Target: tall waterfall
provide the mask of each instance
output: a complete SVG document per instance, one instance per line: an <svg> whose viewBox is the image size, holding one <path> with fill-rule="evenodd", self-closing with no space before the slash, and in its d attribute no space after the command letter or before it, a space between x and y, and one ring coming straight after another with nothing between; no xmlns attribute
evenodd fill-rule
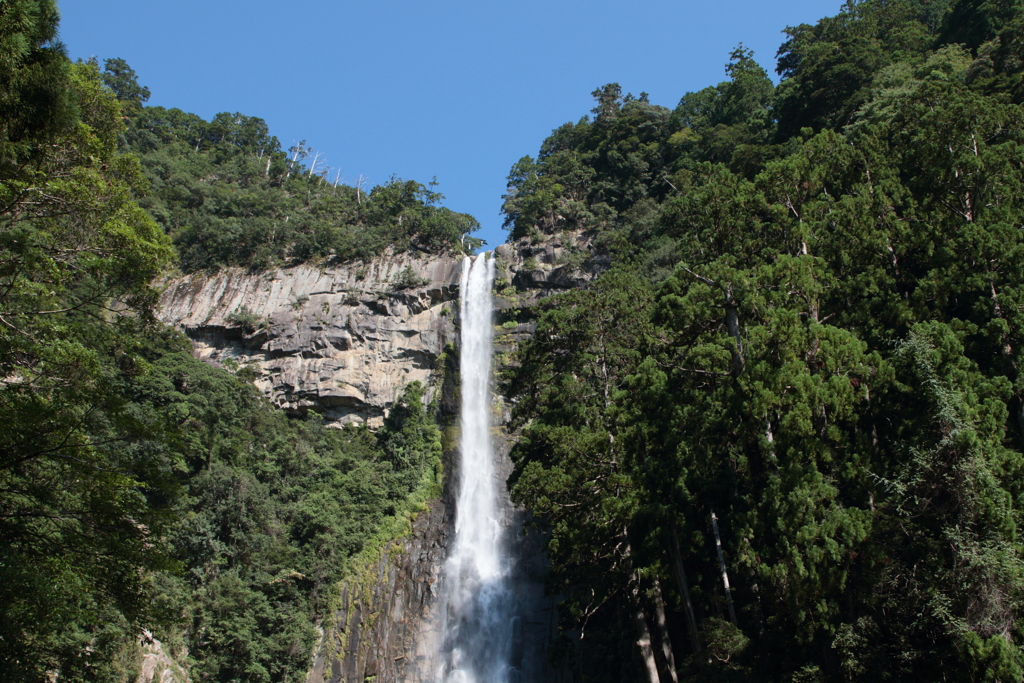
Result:
<svg viewBox="0 0 1024 683"><path fill-rule="evenodd" d="M493 329L491 291L495 268L493 257L464 258L461 280L461 433L459 479L454 544L443 570L442 606L445 620L440 664L434 680L441 683L517 683L520 675L508 665L514 630L504 533L498 496L501 483L497 481L492 436L490 379Z"/></svg>

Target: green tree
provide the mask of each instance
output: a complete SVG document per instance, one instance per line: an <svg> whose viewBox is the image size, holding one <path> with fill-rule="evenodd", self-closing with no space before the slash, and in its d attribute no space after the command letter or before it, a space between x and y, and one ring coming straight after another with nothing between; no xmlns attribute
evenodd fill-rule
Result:
<svg viewBox="0 0 1024 683"><path fill-rule="evenodd" d="M958 0L952 3L949 11L944 18L937 38L938 44L962 44L972 51L976 51L985 43L991 40L1001 33L1003 29L1017 20L1021 15L1024 5L1015 0L998 2L991 0Z"/></svg>
<svg viewBox="0 0 1024 683"><path fill-rule="evenodd" d="M563 625L588 630L598 624L624 631L626 643L634 639L632 614L646 606L641 596L642 582L631 528L639 500L628 475L627 452L611 406L625 379L638 361L648 327L649 289L643 281L622 271L603 277L594 289L569 293L543 308L534 338L511 382L511 392L518 400L512 421L524 427L512 453L515 469L510 481L513 500L531 509L549 534L546 545L552 564L547 581L549 589L567 596L561 606ZM631 676L630 660L616 661L622 644L607 649L587 646L588 671Z"/></svg>
<svg viewBox="0 0 1024 683"><path fill-rule="evenodd" d="M866 0L861 2L848 2L837 16L823 19L813 26L805 24L785 29L788 39L779 49L777 73L784 79L779 87L776 114L779 120L779 136L784 139L797 135L804 128L840 127L851 122L853 113L865 101L868 87L877 71L896 61L917 58L930 46L939 28L938 23L947 4L944 0L901 0L897 2Z"/></svg>
<svg viewBox="0 0 1024 683"><path fill-rule="evenodd" d="M723 163L751 177L759 168L774 134L771 109L775 96L775 89L766 72L753 60L753 52L740 44L730 55L730 62L725 68L730 80L683 97L673 113L673 133L668 141L676 155L675 167L692 167L695 162L711 161Z"/></svg>
<svg viewBox="0 0 1024 683"><path fill-rule="evenodd" d="M675 658L654 656L660 680L1015 680L1020 674L1019 623L1023 549L1017 539L1024 422L1020 387L1021 191L1016 20L1009 16L974 55L958 44L933 47L942 22L943 3L875 2L850 3L839 16L792 30L779 62L785 77L775 100L748 52L735 53L729 82L685 96L666 125L643 128L658 151L624 173L629 152L646 142L619 90L603 89L598 121L564 125L545 141L537 161L527 158L514 168L505 207L515 236L560 225L591 229L613 268L582 292L545 299L535 338L521 350L512 389L521 436L512 493L542 512L536 521L550 532L554 589L568 597L564 624L584 627L580 652L595 663L583 675L603 681L640 675L640 650L628 624L636 604L649 616L663 612ZM617 355L611 393L602 396L603 356L592 341L603 331ZM755 163L737 163L743 133L758 153ZM622 279L623 261L632 263L647 284ZM621 296L637 303L637 312L625 315ZM594 557L616 570L597 572ZM770 141L776 114L780 133Z"/></svg>
<svg viewBox="0 0 1024 683"><path fill-rule="evenodd" d="M26 165L42 156L41 141L69 132L75 120L75 107L70 91L70 67L63 46L56 40L58 17L56 3L52 0L13 0L0 6L0 65L0 182L24 173Z"/></svg>
<svg viewBox="0 0 1024 683"><path fill-rule="evenodd" d="M142 86L138 83L136 72L128 64L125 60L118 58L104 60L104 67L102 77L103 82L114 94L120 103L124 112L130 115L140 112L142 106L149 98L151 94L149 88Z"/></svg>
<svg viewBox="0 0 1024 683"><path fill-rule="evenodd" d="M0 442L0 522L3 620L2 659L13 667L6 673L14 680L40 680L46 671L61 669L82 652L78 625L123 624L122 636L137 628L150 611L146 570L169 566L161 534L164 517L148 498L172 495L174 461L149 445L153 421L130 411L119 391L120 378L145 372L137 359L139 334L152 326L156 292L149 284L172 257L168 242L157 226L129 197L145 182L135 160L116 155L116 137L122 126L118 104L103 87L96 67L82 64L70 67L73 100L82 120L61 136L42 133L31 152L37 158L31 172L2 184L0 295L0 410L6 418Z"/></svg>

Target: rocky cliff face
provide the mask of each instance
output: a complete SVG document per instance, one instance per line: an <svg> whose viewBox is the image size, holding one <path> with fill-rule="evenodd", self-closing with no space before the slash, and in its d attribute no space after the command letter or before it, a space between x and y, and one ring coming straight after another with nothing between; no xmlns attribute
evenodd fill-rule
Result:
<svg viewBox="0 0 1024 683"><path fill-rule="evenodd" d="M159 308L160 319L183 330L193 342L198 357L215 365L252 370L255 383L275 405L297 416L314 410L333 426L362 421L373 427L380 426L388 409L409 381L427 382L437 356L455 337L452 322L457 304L461 259L453 256L407 253L385 255L368 263L357 262L322 268L306 265L256 274L232 267L212 275L198 274L166 280ZM591 253L590 237L578 231L548 236L534 243L527 238L496 248L504 270L503 282L516 290L518 301L504 305L526 306L549 293L582 285L605 267L599 260L585 260Z"/></svg>
<svg viewBox="0 0 1024 683"><path fill-rule="evenodd" d="M216 365L253 370L256 384L276 406L299 416L315 410L332 426L361 421L379 427L390 405L410 381L429 379L435 359L453 337L450 302L457 299L461 259L443 255L390 254L365 264L359 262L324 268L307 265L255 274L234 267L211 275L196 274L167 281L160 303L160 320L179 327L190 337L200 358Z"/></svg>
<svg viewBox="0 0 1024 683"><path fill-rule="evenodd" d="M307 683L339 683L372 680L382 683L429 683L435 680L435 652L442 638L443 616L433 609L454 521L458 455L452 450L446 453L447 482L442 497L417 519L408 538L397 540L375 565L345 582ZM512 358L517 344L528 338L533 329L531 309L545 295L584 285L606 267L600 260L590 259L591 247L589 235L577 232L498 246L499 272L496 282L498 313L495 344L505 360ZM543 592L543 577L547 567L540 536L523 534L528 513L514 508L505 496L500 507L504 525L510 529L512 573L517 610L511 661L525 681L552 683L572 680L571 672L548 665L547 646L558 633L555 601ZM514 437L505 427L511 415L500 393L494 397L495 451L500 455L496 477L501 488L511 471L510 451ZM442 406L449 406L448 418L454 420L458 408L457 383L449 381L457 365L450 366L442 392Z"/></svg>
<svg viewBox="0 0 1024 683"><path fill-rule="evenodd" d="M168 651L164 644L154 638L148 630L143 630L142 637L139 642L140 653L139 672L134 683L188 683L189 679L188 671L182 663L187 661L187 651L173 653Z"/></svg>
<svg viewBox="0 0 1024 683"><path fill-rule="evenodd" d="M516 242L497 246L495 252L505 265L509 283L517 290L534 300L564 290L581 287L608 268L609 262L607 257L595 251L592 234L582 230L568 230L553 234L541 234L534 238L524 237Z"/></svg>
<svg viewBox="0 0 1024 683"><path fill-rule="evenodd" d="M418 656L426 639L422 626L427 623L435 595L435 588L444 559L451 525L446 518L449 508L443 498L431 502L428 509L417 516L407 537L395 540L385 547L378 561L364 568L362 572L346 580L340 588L335 609L324 624L325 633L314 659L307 683L334 683L369 680L394 683L433 680L429 675L422 675L422 658Z"/></svg>
<svg viewBox="0 0 1024 683"><path fill-rule="evenodd" d="M363 421L373 427L380 425L389 407L409 381L419 380L442 394L440 404L450 420L458 408L457 380L450 366L442 386L429 384L437 357L448 343L458 344L456 325L461 260L448 256L388 255L367 264L351 264L321 269L307 265L255 275L233 268L211 276L195 275L167 281L161 304L161 320L179 327L192 339L198 356L216 365L251 368L257 385L278 407L299 415L314 410L334 425ZM379 559L342 583L334 609L322 625L324 634L313 661L308 683L337 683L370 680L385 683L433 681L429 652L442 619L431 611L454 519L456 452L446 452L447 481L444 494L415 519L409 534L386 545ZM533 330L530 311L539 299L561 290L583 286L607 266L593 255L590 236L577 230L497 247L499 261L496 344L506 360ZM513 656L526 681L570 681L569 673L548 668L546 646L557 632L554 602L544 595L541 582L546 565L539 538L521 536L526 513L507 505L504 514L513 532L516 594L521 603L521 623L516 629ZM502 487L511 467L508 455L514 437L502 427L510 417L501 395L495 397L496 451L502 455L498 473Z"/></svg>

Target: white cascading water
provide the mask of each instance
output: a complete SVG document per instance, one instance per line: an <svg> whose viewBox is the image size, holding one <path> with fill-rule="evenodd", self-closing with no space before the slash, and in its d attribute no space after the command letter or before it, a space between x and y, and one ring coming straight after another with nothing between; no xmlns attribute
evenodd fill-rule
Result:
<svg viewBox="0 0 1024 683"><path fill-rule="evenodd" d="M509 665L513 626L511 598L508 584L508 559L505 555L491 429L491 403L490 382L493 330L491 289L495 270L493 256L481 255L463 260L460 295L461 311L461 459L454 543L443 571L442 606L445 621L440 665L435 677L436 683L517 683L519 676Z"/></svg>

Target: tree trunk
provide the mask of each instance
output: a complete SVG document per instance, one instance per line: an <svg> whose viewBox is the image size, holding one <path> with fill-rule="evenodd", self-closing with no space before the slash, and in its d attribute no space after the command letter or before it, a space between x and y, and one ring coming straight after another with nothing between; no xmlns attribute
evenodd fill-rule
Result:
<svg viewBox="0 0 1024 683"><path fill-rule="evenodd" d="M633 598L634 602L634 622L637 633L637 644L640 650L645 666L649 683L661 683L655 659L650 632L640 601L637 577L634 576Z"/></svg>
<svg viewBox="0 0 1024 683"><path fill-rule="evenodd" d="M696 620L682 561L680 545L674 522L670 528L670 553L678 588L683 598L687 622L688 631L694 655L700 652L700 644Z"/></svg>
<svg viewBox="0 0 1024 683"><path fill-rule="evenodd" d="M728 577L721 544L716 515L712 511L711 516L716 543L717 554L726 597L730 620L733 626L738 626L731 594L731 590Z"/></svg>
<svg viewBox="0 0 1024 683"><path fill-rule="evenodd" d="M737 305L732 295L731 287L727 287L725 292L726 296L725 307L726 314L725 319L727 329L734 342L734 348L732 351L732 375L737 378L743 371L744 365L742 337L739 318L737 310Z"/></svg>
<svg viewBox="0 0 1024 683"><path fill-rule="evenodd" d="M659 582L654 580L654 595L655 619L658 632L660 648L664 663L665 672L672 683L678 683L678 678L671 641L667 627L667 622L663 599Z"/></svg>
<svg viewBox="0 0 1024 683"><path fill-rule="evenodd" d="M741 328L736 302L733 296L731 285L722 286L714 281L702 276L687 268L683 267L684 270L700 281L712 287L717 287L721 289L725 296L724 306L725 310L725 323L729 334L733 337L734 345L732 352L732 367L731 372L732 376L737 377L741 374L744 367L743 348Z"/></svg>

